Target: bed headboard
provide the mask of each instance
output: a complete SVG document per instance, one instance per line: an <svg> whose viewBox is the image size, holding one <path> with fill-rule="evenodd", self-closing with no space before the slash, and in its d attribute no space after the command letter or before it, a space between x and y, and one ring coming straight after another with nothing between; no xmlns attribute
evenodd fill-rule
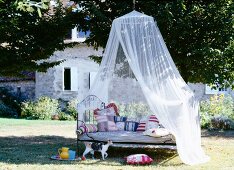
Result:
<svg viewBox="0 0 234 170"><path fill-rule="evenodd" d="M77 128L82 124L81 120L82 121L85 123L90 124L94 124L95 122L94 116L93 114L93 110L98 109L96 108L103 109L105 107L105 103L100 100L97 96L93 95L88 95L84 100L77 104L77 109L78 113L77 118Z"/></svg>

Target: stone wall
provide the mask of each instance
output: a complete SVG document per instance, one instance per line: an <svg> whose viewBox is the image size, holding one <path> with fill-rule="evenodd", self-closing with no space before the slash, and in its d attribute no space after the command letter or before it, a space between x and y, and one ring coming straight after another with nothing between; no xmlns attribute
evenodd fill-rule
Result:
<svg viewBox="0 0 234 170"><path fill-rule="evenodd" d="M35 96L35 81L31 80L32 81L21 81L5 82L0 82L0 87L3 87L9 90L9 92L15 96L19 97L22 100L34 100Z"/></svg>

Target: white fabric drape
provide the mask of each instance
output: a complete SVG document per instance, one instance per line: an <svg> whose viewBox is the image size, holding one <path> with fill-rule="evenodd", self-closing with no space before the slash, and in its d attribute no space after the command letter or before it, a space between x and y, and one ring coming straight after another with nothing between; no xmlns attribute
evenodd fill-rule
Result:
<svg viewBox="0 0 234 170"><path fill-rule="evenodd" d="M113 77L116 61L117 52L120 44L122 48L132 71L138 81L147 102L152 112L157 116L159 120L176 138L177 150L182 161L187 164L192 165L206 162L210 159L203 151L201 147L201 136L198 109L198 104L194 97L193 93L189 88L180 75L171 57L159 30L152 17L151 17L135 11L114 20L112 26L106 48L100 68L89 94L93 94L97 96L105 102L108 102L108 92L109 84Z"/></svg>

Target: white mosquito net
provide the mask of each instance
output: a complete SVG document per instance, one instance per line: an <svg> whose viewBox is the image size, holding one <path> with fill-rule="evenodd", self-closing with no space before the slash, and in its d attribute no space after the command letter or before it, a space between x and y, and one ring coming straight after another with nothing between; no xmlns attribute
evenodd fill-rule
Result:
<svg viewBox="0 0 234 170"><path fill-rule="evenodd" d="M210 158L205 155L201 146L201 139L200 124L198 110L198 103L195 99L193 93L184 81L177 69L171 57L160 32L152 17L134 11L116 19L113 22L109 37L100 67L99 71L89 92L89 95L95 95L105 102L115 101L120 103L137 102L141 102L146 103L149 107L151 112L155 114L164 127L168 129L175 137L178 152L181 159L184 163L191 165L207 162Z"/></svg>

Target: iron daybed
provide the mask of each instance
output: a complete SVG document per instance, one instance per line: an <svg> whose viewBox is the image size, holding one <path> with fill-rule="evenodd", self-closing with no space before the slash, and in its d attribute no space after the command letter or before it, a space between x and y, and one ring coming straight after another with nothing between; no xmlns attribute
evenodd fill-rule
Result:
<svg viewBox="0 0 234 170"><path fill-rule="evenodd" d="M78 112L77 119L77 126L76 130L77 138L77 151L78 149L78 145L80 141L83 142L105 142L109 139L112 140L113 144L112 146L117 147L136 147L163 148L176 149L175 142L172 135L169 135L161 137L157 137L157 138L144 135L143 134L142 132L122 131L101 132L89 133L80 134L79 128L81 124L96 124L93 114L93 112L96 108L101 109L105 108L105 103L100 100L97 96L93 95L88 95L82 102L78 103L77 108Z"/></svg>

